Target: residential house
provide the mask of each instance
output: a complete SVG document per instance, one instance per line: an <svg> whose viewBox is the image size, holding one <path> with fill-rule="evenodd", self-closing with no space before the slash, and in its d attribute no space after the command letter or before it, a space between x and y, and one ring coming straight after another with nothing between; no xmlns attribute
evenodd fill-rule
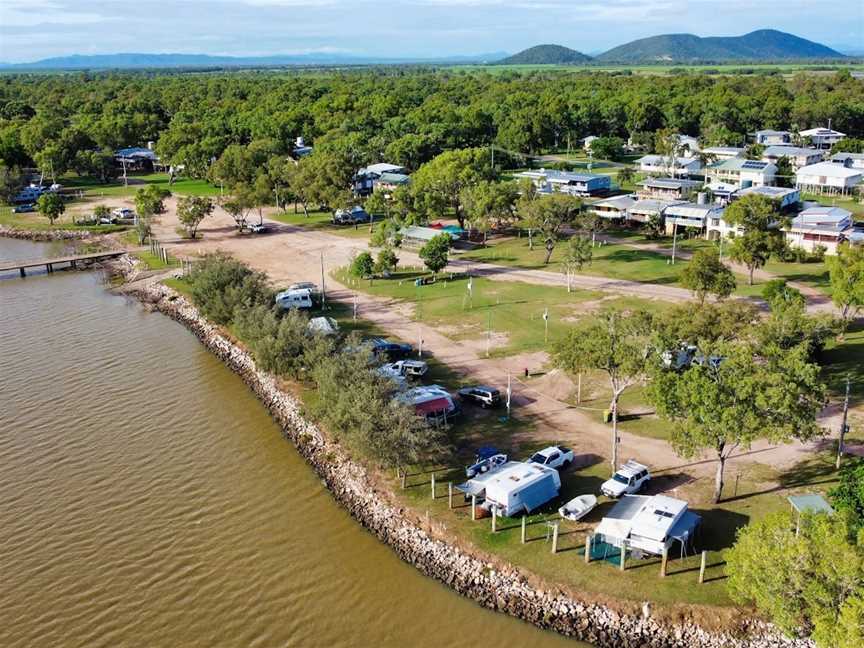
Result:
<svg viewBox="0 0 864 648"><path fill-rule="evenodd" d="M835 144L845 138L845 134L829 128L819 127L798 132L801 138L807 138L818 148L830 148Z"/></svg>
<svg viewBox="0 0 864 648"><path fill-rule="evenodd" d="M629 208L629 220L642 223L646 223L658 218L662 219L667 208L680 202L674 202L652 199L639 199Z"/></svg>
<svg viewBox="0 0 864 648"><path fill-rule="evenodd" d="M629 195L624 195L598 201L590 205L589 210L593 213L601 217L621 222L626 221L629 217L629 210L637 201L636 197Z"/></svg>
<svg viewBox="0 0 864 648"><path fill-rule="evenodd" d="M361 169L355 174L354 183L354 191L356 195L365 196L373 193L375 182L385 173L404 174L405 169L401 166L387 163L377 163Z"/></svg>
<svg viewBox="0 0 864 648"><path fill-rule="evenodd" d="M713 192L724 191L731 187L738 189L753 186L773 185L777 169L776 165L769 162L736 158L732 158L716 162L707 166L706 175Z"/></svg>
<svg viewBox="0 0 864 648"><path fill-rule="evenodd" d="M676 228L683 227L701 231L706 229L710 218L721 218L725 208L714 205L691 203L676 203L667 207L663 212L667 234L674 234Z"/></svg>
<svg viewBox="0 0 864 648"><path fill-rule="evenodd" d="M689 156L693 156L701 151L701 147L698 138L686 135L679 134L677 136L679 151Z"/></svg>
<svg viewBox="0 0 864 648"><path fill-rule="evenodd" d="M760 130L755 133L755 143L765 146L791 144L792 142L792 133L788 131L764 130Z"/></svg>
<svg viewBox="0 0 864 648"><path fill-rule="evenodd" d="M856 153L838 152L829 159L833 163L841 164L847 168L864 170L864 153Z"/></svg>
<svg viewBox="0 0 864 648"><path fill-rule="evenodd" d="M705 155L710 155L716 160L724 160L732 158L743 157L746 149L739 147L715 146L713 147L704 147L701 152Z"/></svg>
<svg viewBox="0 0 864 648"><path fill-rule="evenodd" d="M803 167L821 162L823 160L824 152L818 149L775 145L767 147L763 152L761 160L775 164L782 158L788 158L794 170L797 170Z"/></svg>
<svg viewBox="0 0 864 648"><path fill-rule="evenodd" d="M517 177L531 179L541 194L564 193L576 196L587 196L601 194L609 191L612 185L610 176L604 175L584 173L577 173L553 170L539 169L513 174Z"/></svg>
<svg viewBox="0 0 864 648"><path fill-rule="evenodd" d="M780 210L790 209L796 207L801 201L799 189L771 186L752 186L735 191L732 195L732 200L751 194L756 194L765 196L778 202Z"/></svg>
<svg viewBox="0 0 864 648"><path fill-rule="evenodd" d="M638 197L642 198L679 201L688 199L701 188L703 184L701 181L673 178L649 178L639 184L641 188L638 193Z"/></svg>
<svg viewBox="0 0 864 648"><path fill-rule="evenodd" d="M678 177L685 177L698 174L702 169L701 161L697 158L687 157L675 157L674 159L670 157L653 154L642 157L635 161L639 164L640 172L651 175L660 175Z"/></svg>
<svg viewBox="0 0 864 648"><path fill-rule="evenodd" d="M853 191L856 186L861 183L864 176L864 169L858 168L848 168L843 165L832 162L822 162L801 168L796 172L796 185L801 191L822 194L847 194Z"/></svg>
<svg viewBox="0 0 864 648"><path fill-rule="evenodd" d="M839 244L847 240L853 231L853 222L851 212L837 207L820 206L810 208L801 212L791 221L791 225L785 232L786 239L792 248L801 248L812 253L819 246L826 248L826 254L835 255Z"/></svg>

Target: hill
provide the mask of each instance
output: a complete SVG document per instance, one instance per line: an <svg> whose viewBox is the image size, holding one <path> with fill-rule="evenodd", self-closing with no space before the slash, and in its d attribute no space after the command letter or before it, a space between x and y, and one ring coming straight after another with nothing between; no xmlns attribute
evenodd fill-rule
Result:
<svg viewBox="0 0 864 648"><path fill-rule="evenodd" d="M542 44L525 50L496 62L496 64L509 65L572 64L584 63L590 61L591 57L569 48L560 45L548 44Z"/></svg>
<svg viewBox="0 0 864 648"><path fill-rule="evenodd" d="M667 34L636 40L614 48L598 56L596 60L605 63L681 63L743 61L821 60L844 58L844 55L826 46L786 33L775 30L766 29L756 31L737 37L701 37L690 34Z"/></svg>

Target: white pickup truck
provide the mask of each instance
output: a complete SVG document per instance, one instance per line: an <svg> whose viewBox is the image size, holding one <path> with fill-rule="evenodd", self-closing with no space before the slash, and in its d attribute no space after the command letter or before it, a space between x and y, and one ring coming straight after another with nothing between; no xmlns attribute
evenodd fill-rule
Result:
<svg viewBox="0 0 864 648"><path fill-rule="evenodd" d="M631 459L626 462L612 477L601 485L601 493L611 498L617 498L626 494L632 494L638 492L651 477L649 470L646 466Z"/></svg>
<svg viewBox="0 0 864 648"><path fill-rule="evenodd" d="M528 463L535 463L547 467L557 469L567 468L574 461L574 454L572 450L561 446L550 446L535 453L528 459Z"/></svg>

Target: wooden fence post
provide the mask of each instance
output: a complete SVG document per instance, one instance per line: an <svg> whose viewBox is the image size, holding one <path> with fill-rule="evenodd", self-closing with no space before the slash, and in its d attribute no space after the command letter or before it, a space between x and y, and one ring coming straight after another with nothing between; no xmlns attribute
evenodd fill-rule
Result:
<svg viewBox="0 0 864 648"><path fill-rule="evenodd" d="M492 510L492 517L491 528L493 535L497 531L496 527L497 517L497 509L493 505Z"/></svg>
<svg viewBox="0 0 864 648"><path fill-rule="evenodd" d="M523 514L521 522L521 543L524 544L526 543L526 525L527 515Z"/></svg>
<svg viewBox="0 0 864 648"><path fill-rule="evenodd" d="M627 547L622 544L620 556L620 562L619 569L623 572L626 568L625 564L626 558L626 548Z"/></svg>
<svg viewBox="0 0 864 648"><path fill-rule="evenodd" d="M476 518L476 495L472 495L471 497L472 515L472 521L477 519Z"/></svg>
<svg viewBox="0 0 864 648"><path fill-rule="evenodd" d="M453 508L453 489L452 482L448 482L448 508L451 509Z"/></svg>
<svg viewBox="0 0 864 648"><path fill-rule="evenodd" d="M591 550L592 538L591 534L586 534L585 553L585 560L586 564L590 563L591 559Z"/></svg>
<svg viewBox="0 0 864 648"><path fill-rule="evenodd" d="M435 475L433 471L431 478L431 499L435 500L436 494Z"/></svg>
<svg viewBox="0 0 864 648"><path fill-rule="evenodd" d="M668 548L664 547L662 554L661 567L660 575L665 578L667 574Z"/></svg>
<svg viewBox="0 0 864 648"><path fill-rule="evenodd" d="M555 554L557 553L558 538L559 528L559 524L560 523L556 522L553 527L552 548L552 553Z"/></svg>
<svg viewBox="0 0 864 648"><path fill-rule="evenodd" d="M701 561L699 577L699 583L702 584L704 583L704 576L706 568L706 563L707 551L703 550L701 554Z"/></svg>
<svg viewBox="0 0 864 648"><path fill-rule="evenodd" d="M407 472L404 468L401 472L401 488L404 489L406 488Z"/></svg>

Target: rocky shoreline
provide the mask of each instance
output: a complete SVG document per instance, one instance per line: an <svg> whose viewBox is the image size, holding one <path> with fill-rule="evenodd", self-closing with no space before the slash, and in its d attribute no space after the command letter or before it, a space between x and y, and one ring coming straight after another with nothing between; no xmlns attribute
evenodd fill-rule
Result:
<svg viewBox="0 0 864 648"><path fill-rule="evenodd" d="M31 230L21 229L0 225L0 236L9 238L39 242L64 241L73 240L87 240L93 238L93 233L88 231L64 230L60 229L52 230Z"/></svg>
<svg viewBox="0 0 864 648"><path fill-rule="evenodd" d="M605 605L577 598L559 591L546 591L532 584L518 569L500 565L467 552L425 530L422 522L375 487L364 467L349 458L340 446L329 441L318 427L304 418L302 403L281 388L273 375L258 371L250 355L221 334L220 330L201 317L196 308L174 291L158 282L130 288L126 292L150 307L181 323L246 383L264 404L300 453L316 471L336 499L365 527L388 545L406 562L487 608L507 613L537 626L605 648L814 648L811 640L786 638L770 626L757 620L747 620L733 631L710 631L687 621L675 622L664 621L641 614L623 613Z"/></svg>

